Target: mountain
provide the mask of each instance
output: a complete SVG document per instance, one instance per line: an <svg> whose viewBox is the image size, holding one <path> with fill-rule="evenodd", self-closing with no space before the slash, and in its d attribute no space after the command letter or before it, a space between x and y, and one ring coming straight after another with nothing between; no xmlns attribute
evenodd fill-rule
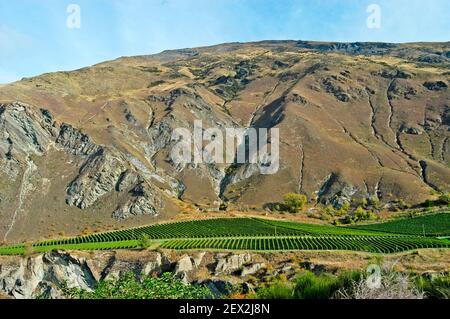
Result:
<svg viewBox="0 0 450 319"><path fill-rule="evenodd" d="M377 197L387 207L402 202L418 204L450 188L450 43L387 44L383 43L326 43L299 41L265 41L257 43L234 43L201 48L166 51L156 55L127 57L70 72L59 72L26 79L0 87L0 236L7 242L38 239L50 236L74 235L84 232L145 224L169 218L183 211L227 209L231 210L264 209L282 200L284 194L294 192L306 194L312 203L340 207L345 201L356 202L369 197ZM204 128L278 128L280 136L280 167L276 174L263 175L252 163L234 164L203 163L183 165L174 162L171 153L175 143L171 136L175 128L192 128L195 120L201 120Z"/></svg>

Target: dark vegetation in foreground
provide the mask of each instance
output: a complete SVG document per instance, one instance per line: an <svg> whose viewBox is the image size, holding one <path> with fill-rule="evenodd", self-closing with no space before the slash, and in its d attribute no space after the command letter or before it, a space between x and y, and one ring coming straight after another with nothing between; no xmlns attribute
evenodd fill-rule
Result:
<svg viewBox="0 0 450 319"><path fill-rule="evenodd" d="M96 288L92 291L63 287L63 292L66 298L73 299L215 299L219 298L246 299L367 299L382 298L393 299L397 298L416 299L428 298L435 299L450 299L450 274L444 274L429 276L399 273L392 271L385 271L381 273L381 279L379 285L375 287L367 285L371 278L366 274L359 271L346 272L336 275L328 273L315 274L309 271L304 271L290 281L281 276L274 281L250 291L243 292L241 287L228 286L228 293L223 295L216 295L204 285L196 283L186 284L171 273L165 273L159 278L147 276L138 279L134 273L123 273L118 279L105 281L101 281ZM47 298L43 294L42 298Z"/></svg>
<svg viewBox="0 0 450 319"><path fill-rule="evenodd" d="M381 272L381 276L378 285L376 280L360 272L351 272L334 275L326 273L315 275L310 272L305 272L299 275L292 281L284 281L280 280L270 284L258 290L255 294L256 298L267 299L450 299L450 274L441 274L432 276L400 273L391 270Z"/></svg>

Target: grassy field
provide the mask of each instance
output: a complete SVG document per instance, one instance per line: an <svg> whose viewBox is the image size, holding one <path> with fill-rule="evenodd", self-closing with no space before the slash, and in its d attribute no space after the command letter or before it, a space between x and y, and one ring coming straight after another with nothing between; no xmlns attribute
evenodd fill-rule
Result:
<svg viewBox="0 0 450 319"><path fill-rule="evenodd" d="M450 243L447 239L426 238L413 234L388 232L384 230L316 225L265 219L245 218L221 218L215 219L161 224L63 239L37 242L32 244L0 247L0 255L15 255L26 254L30 252L47 252L55 249L74 250L103 250L141 248L143 239L150 243L151 248L186 249L253 250L260 251L322 250L344 250L363 251L381 253L390 253L423 248L450 248Z"/></svg>
<svg viewBox="0 0 450 319"><path fill-rule="evenodd" d="M423 216L412 218L408 218L390 221L389 222L374 224L353 226L352 229L359 230L363 230L383 232L392 233L392 232L411 235L424 236L439 237L450 236L450 212L436 214Z"/></svg>

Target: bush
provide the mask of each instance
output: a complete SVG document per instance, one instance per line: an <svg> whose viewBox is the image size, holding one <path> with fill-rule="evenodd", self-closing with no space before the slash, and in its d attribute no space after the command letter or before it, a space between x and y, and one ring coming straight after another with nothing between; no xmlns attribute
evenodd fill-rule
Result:
<svg viewBox="0 0 450 319"><path fill-rule="evenodd" d="M365 210L363 207L359 206L353 213L353 214L346 217L345 222L348 224L352 224L361 221L373 220L378 218L376 214L372 211L368 210Z"/></svg>
<svg viewBox="0 0 450 319"><path fill-rule="evenodd" d="M30 256L34 254L35 252L33 247L31 243L25 243L24 246L24 256Z"/></svg>
<svg viewBox="0 0 450 319"><path fill-rule="evenodd" d="M164 273L160 278L154 278L150 276L145 276L141 281L137 280L135 275L131 272L121 275L118 280L104 281L100 281L96 288L92 291L88 291L80 289L63 287L63 292L69 299L201 299L210 298L212 294L210 290L203 286L191 284L187 285L170 273Z"/></svg>
<svg viewBox="0 0 450 319"><path fill-rule="evenodd" d="M335 297L341 299L423 299L424 297L422 290L417 287L408 273L401 273L394 270L395 263L393 264L382 264L380 270L381 270L379 280L376 282L372 282L374 286L368 285L368 282L371 282L373 278L366 276L361 276L359 280L355 280L347 289L341 289L336 293Z"/></svg>
<svg viewBox="0 0 450 319"><path fill-rule="evenodd" d="M285 195L284 196L284 205L287 211L291 213L297 213L302 210L307 202L307 198L305 195L301 194L290 193Z"/></svg>
<svg viewBox="0 0 450 319"><path fill-rule="evenodd" d="M333 298L337 291L351 286L355 280L359 280L361 276L359 272L355 272L343 273L338 276L336 276L329 274L322 274L318 276L315 275L309 271L297 277L294 292L295 299L329 299Z"/></svg>
<svg viewBox="0 0 450 319"><path fill-rule="evenodd" d="M370 203L375 209L379 209L380 207L380 201L378 197L378 196L375 195L370 197Z"/></svg>
<svg viewBox="0 0 450 319"><path fill-rule="evenodd" d="M345 200L341 208L337 211L336 211L335 215L339 217L346 215L349 211L351 207L350 202L346 201Z"/></svg>
<svg viewBox="0 0 450 319"><path fill-rule="evenodd" d="M429 278L423 276L419 276L416 280L416 284L418 288L424 292L427 298L434 299L450 299L450 273L445 275L440 275Z"/></svg>
<svg viewBox="0 0 450 319"><path fill-rule="evenodd" d="M442 194L439 198L439 200L442 204L447 205L449 205L450 203L450 193L445 193L447 194Z"/></svg>
<svg viewBox="0 0 450 319"><path fill-rule="evenodd" d="M143 249L148 249L152 244L153 243L151 239L148 235L144 234L144 236L143 234L139 240L139 246Z"/></svg>
<svg viewBox="0 0 450 319"><path fill-rule="evenodd" d="M278 281L270 285L266 286L265 286L259 289L256 295L257 299L292 299L293 297L294 290L293 289L293 285L288 282Z"/></svg>
<svg viewBox="0 0 450 319"><path fill-rule="evenodd" d="M314 273L307 271L298 276L293 283L278 281L273 284L260 289L256 294L257 298L264 299L328 299L333 298L336 293L341 289L348 289L356 281L360 280L361 276L360 272L353 272L343 273L338 276L336 276L329 274L321 274L317 276Z"/></svg>

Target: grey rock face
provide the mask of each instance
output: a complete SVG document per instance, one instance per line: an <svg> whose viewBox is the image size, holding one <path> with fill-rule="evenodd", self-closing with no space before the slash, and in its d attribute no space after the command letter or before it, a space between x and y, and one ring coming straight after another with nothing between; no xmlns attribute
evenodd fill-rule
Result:
<svg viewBox="0 0 450 319"><path fill-rule="evenodd" d="M91 155L99 151L99 147L92 142L89 136L74 128L70 125L66 124L62 124L60 128L60 132L56 142L62 146L69 153L75 155L81 155L86 156Z"/></svg>
<svg viewBox="0 0 450 319"><path fill-rule="evenodd" d="M241 274L242 278L243 277L255 274L256 273L261 269L265 267L265 264L263 263L256 263L249 266L243 268Z"/></svg>
<svg viewBox="0 0 450 319"><path fill-rule="evenodd" d="M66 200L67 204L78 207L82 209L89 207L101 197L114 190L117 183L122 173L127 170L123 162L108 152L102 149L90 157L82 168L78 176L68 187Z"/></svg>
<svg viewBox="0 0 450 319"><path fill-rule="evenodd" d="M95 286L96 282L85 260L74 257L67 253L59 252L50 253L31 258L18 260L15 264L4 266L0 266L0 288L8 294L18 299L27 299L39 297L42 295L49 297L57 298L61 296L58 290L64 284L69 288L77 288L90 290Z"/></svg>
<svg viewBox="0 0 450 319"><path fill-rule="evenodd" d="M163 264L163 259L161 254L157 252L155 259L152 261L147 262L143 267L142 270L142 275L146 275L144 276L155 274L159 274L162 272ZM165 262L168 259L164 259Z"/></svg>
<svg viewBox="0 0 450 319"><path fill-rule="evenodd" d="M89 207L102 197L114 191L127 191L134 187L130 194L130 200L113 214L115 218L120 219L141 215L158 215L163 205L155 190L149 185L137 185L144 180L129 167L129 161L123 158L119 152L113 149L107 149L97 144L86 134L68 124L63 124L57 128L50 111L42 109L36 109L22 103L14 103L6 105L0 105L0 168L14 179L18 176L28 160L23 160L33 155L43 156L52 145L69 154L83 159L84 163L80 169L78 176L67 187L66 203L84 210ZM157 148L164 145L165 136L170 139L170 130L164 130L165 126L161 124L161 130L157 130L153 135L153 140Z"/></svg>
<svg viewBox="0 0 450 319"><path fill-rule="evenodd" d="M319 201L325 205L332 204L336 208L341 208L346 201L350 202L354 195L358 192L358 188L348 184L340 175L334 173L330 175L330 176L319 191Z"/></svg>
<svg viewBox="0 0 450 319"><path fill-rule="evenodd" d="M179 260L178 261L176 265L175 272L177 274L189 272L193 270L194 269L194 265L192 260L190 256L186 255Z"/></svg>
<svg viewBox="0 0 450 319"><path fill-rule="evenodd" d="M293 278L298 271L299 267L291 263L290 256L279 255L280 259L264 254L251 253L243 254L203 252L194 253L142 251L129 251L124 253L117 251L102 252L98 251L89 253L55 251L53 252L31 257L0 257L0 292L17 299L48 298L55 299L64 298L63 284L69 288L75 288L92 291L100 281L115 280L127 273L132 273L137 280L141 280L146 276L159 276L166 272L170 272L186 283L197 283L202 284L209 288L215 296L219 297L232 292L232 288L241 285L246 291L252 290L254 286L245 286L245 282L250 275L254 275L255 279L272 278L283 273L289 278ZM299 265L304 268L319 272L325 271L324 266L306 261ZM259 271L264 268L264 273ZM258 281L254 283L258 287ZM274 267L265 267L269 265Z"/></svg>
<svg viewBox="0 0 450 319"><path fill-rule="evenodd" d="M423 129L417 126L410 126L412 127L407 127L403 128L403 131L408 134L415 135L419 135L423 134Z"/></svg>
<svg viewBox="0 0 450 319"><path fill-rule="evenodd" d="M0 156L10 160L14 158L19 159L24 156L35 155L40 155L45 152L48 146L53 140L52 134L54 133L52 124L50 124L49 114L45 115L39 112L34 112L28 108L25 104L17 103L7 105L0 105Z"/></svg>
<svg viewBox="0 0 450 319"><path fill-rule="evenodd" d="M222 257L218 257L218 261L215 270L216 275L224 273L225 274L230 274L238 270L244 265L252 261L252 258L250 254L229 254L229 255Z"/></svg>
<svg viewBox="0 0 450 319"><path fill-rule="evenodd" d="M144 182L142 182L134 188L131 192L131 197L126 204L116 210L113 214L113 218L120 220L126 219L134 216L149 215L155 216L159 215L159 211L163 208L163 203L160 199L156 191L157 190L152 189L150 185Z"/></svg>
<svg viewBox="0 0 450 319"><path fill-rule="evenodd" d="M168 123L168 121L161 121L163 122L158 122L155 126L150 128L148 134L150 139L149 143L145 145L146 147L146 154L149 159L152 159L155 154L165 147L170 144L171 140L172 133L172 129Z"/></svg>

